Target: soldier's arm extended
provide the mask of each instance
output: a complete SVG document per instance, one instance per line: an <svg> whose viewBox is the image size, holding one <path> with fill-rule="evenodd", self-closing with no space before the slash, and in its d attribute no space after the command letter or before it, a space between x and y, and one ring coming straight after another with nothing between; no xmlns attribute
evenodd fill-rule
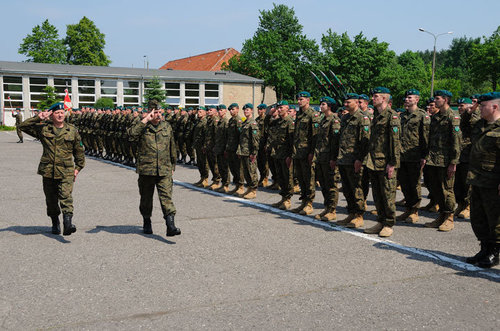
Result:
<svg viewBox="0 0 500 331"><path fill-rule="evenodd" d="M18 128L22 131L36 138L39 138L39 135L41 130L45 124L38 116L30 118L29 118L18 125Z"/></svg>
<svg viewBox="0 0 500 331"><path fill-rule="evenodd" d="M79 172L84 168L85 164L85 160L83 144L80 136L77 130L75 130L75 138L73 144L73 154L75 165L75 169Z"/></svg>
<svg viewBox="0 0 500 331"><path fill-rule="evenodd" d="M142 122L143 121L138 121L133 126L128 129L128 132L129 136L135 139L138 139L144 132L147 126L148 125Z"/></svg>

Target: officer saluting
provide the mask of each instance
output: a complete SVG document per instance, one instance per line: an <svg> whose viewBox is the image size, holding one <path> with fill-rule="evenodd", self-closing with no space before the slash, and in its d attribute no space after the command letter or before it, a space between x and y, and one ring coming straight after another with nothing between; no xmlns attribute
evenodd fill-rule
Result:
<svg viewBox="0 0 500 331"><path fill-rule="evenodd" d="M52 220L52 234L60 234L59 213L63 212L63 235L70 235L76 231L76 227L72 225L73 207L72 191L74 182L78 174L85 165L85 160L83 146L79 133L73 125L65 122L64 103L56 103L45 112L41 112L38 116L28 119L19 125L20 129L30 135L39 139L43 147L43 152L38 169L38 174L43 175L43 188L46 200L47 214Z"/></svg>

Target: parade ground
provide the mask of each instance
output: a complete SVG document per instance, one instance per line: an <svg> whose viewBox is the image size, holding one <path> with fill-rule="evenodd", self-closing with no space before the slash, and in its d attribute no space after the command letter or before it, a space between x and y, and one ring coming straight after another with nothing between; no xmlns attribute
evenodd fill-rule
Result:
<svg viewBox="0 0 500 331"><path fill-rule="evenodd" d="M316 220L269 207L280 198L276 191L259 189L256 199L250 201L193 187L200 175L195 167L178 165L174 175L174 202L177 209L176 224L183 232L180 236L168 237L156 194L153 215L153 235L143 235L136 173L133 169L90 158L76 180L73 194L75 209L73 221L78 230L71 237L50 234L50 218L46 215L41 176L36 173L42 150L41 144L26 136L24 144L17 144L16 132L0 132L0 199L1 203L0 224L0 329L13 330L43 329L112 330L162 329L185 330L221 330L244 329L269 330L298 329L313 330L360 329L431 329L500 330L499 302L500 298L500 268L482 269L465 263L465 257L477 253L479 246L468 220L457 219L453 231L446 233L423 227L423 223L434 219L434 214L421 212L418 224L396 223L392 238L384 239ZM346 217L345 198L340 194L338 218ZM322 211L322 195L318 189L314 205L316 214ZM375 216L366 213L365 228L375 224ZM374 209L370 192L368 210ZM298 205L298 195L294 195L292 206Z"/></svg>

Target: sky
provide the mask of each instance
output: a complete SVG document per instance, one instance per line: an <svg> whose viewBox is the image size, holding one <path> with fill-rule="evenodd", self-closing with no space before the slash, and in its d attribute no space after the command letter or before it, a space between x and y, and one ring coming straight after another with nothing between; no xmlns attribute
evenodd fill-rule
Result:
<svg viewBox="0 0 500 331"><path fill-rule="evenodd" d="M67 24L76 24L84 15L92 20L105 36L106 43L105 52L111 59L111 66L143 68L147 56L150 68L159 68L168 61L231 47L240 50L244 41L251 38L257 29L260 10L269 10L273 8L273 1L252 0L248 1L154 0L82 0L76 1L42 0L0 0L2 14L0 34L0 61L25 61L26 57L17 53L19 46L36 25L40 25L46 19L58 29L61 38L65 36ZM434 40L431 35L418 31L420 27L435 34L452 31L453 35L442 35L437 40L437 49L448 48L453 38L465 36L470 37L490 36L500 24L500 0L430 0L408 1L385 0L373 1L364 0L356 1L323 0L291 1L282 2L275 0L274 3L293 7L306 36L319 42L322 35L329 29L340 34L346 32L352 37L362 31L365 36L389 43L389 48L399 54L409 49L414 51L432 49Z"/></svg>

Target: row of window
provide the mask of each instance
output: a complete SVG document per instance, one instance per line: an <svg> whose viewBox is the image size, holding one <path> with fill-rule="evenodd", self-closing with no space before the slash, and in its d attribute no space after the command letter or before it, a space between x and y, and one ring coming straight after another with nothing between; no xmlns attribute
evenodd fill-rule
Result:
<svg viewBox="0 0 500 331"><path fill-rule="evenodd" d="M3 76L4 108L23 108L23 92L22 77L18 76ZM90 105L94 105L96 101L96 80L86 79L78 79L78 99L80 107ZM30 108L36 108L43 97L45 88L48 84L48 79L40 77L29 77L29 84ZM140 81L125 81L123 83L123 105L128 106L139 105L140 89ZM196 83L184 83L184 102L186 106L196 106L200 104L200 84ZM164 82L164 88L166 92L166 103L173 105L180 105L182 96L181 93L181 84L172 82ZM117 102L118 89L117 80L100 80L100 93L101 97L111 98L116 106ZM204 96L205 104L219 104L219 84L208 83L204 85ZM72 96L72 80L69 78L54 78L54 87L57 94L63 98L65 94L65 88ZM144 82L144 89L146 92L149 87L149 82Z"/></svg>

